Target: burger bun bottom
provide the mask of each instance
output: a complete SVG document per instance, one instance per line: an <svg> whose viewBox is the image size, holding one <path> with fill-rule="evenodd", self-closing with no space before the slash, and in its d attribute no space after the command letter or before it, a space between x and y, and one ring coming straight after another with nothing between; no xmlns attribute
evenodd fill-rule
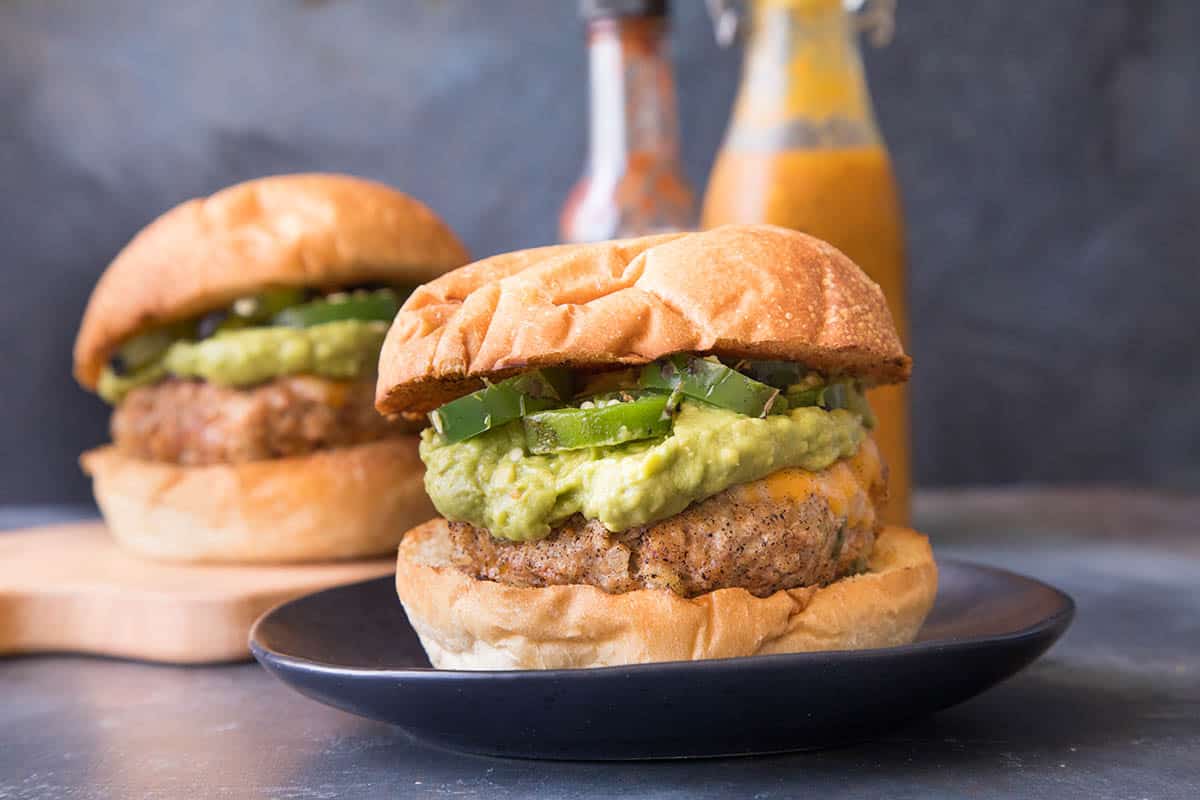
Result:
<svg viewBox="0 0 1200 800"><path fill-rule="evenodd" d="M437 515L422 486L424 469L417 452L418 437L406 435L361 445L320 451L304 456L232 464L191 467L130 457L111 445L83 453L80 464L92 476L95 496L110 531L120 545L140 556L173 562L264 564L320 562L364 558L393 552L407 528Z"/></svg>
<svg viewBox="0 0 1200 800"><path fill-rule="evenodd" d="M912 642L933 603L937 585L937 569L927 537L907 528L887 527L879 534L866 572L826 585L783 590L761 599L740 588L721 589L688 599L667 590L638 590L612 595L588 584L528 588L474 578L450 565L448 523L439 517L408 531L399 549L396 580L398 595L434 667L445 669L486 670L579 668L826 650L853 650L894 646Z"/></svg>

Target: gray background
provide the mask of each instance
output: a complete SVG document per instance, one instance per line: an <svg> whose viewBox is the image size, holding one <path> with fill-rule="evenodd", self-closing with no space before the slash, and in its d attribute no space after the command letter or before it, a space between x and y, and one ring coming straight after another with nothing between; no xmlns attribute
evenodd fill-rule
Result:
<svg viewBox="0 0 1200 800"><path fill-rule="evenodd" d="M581 32L569 0L330 0L211 0L203 2L0 0L0 454L0 503L81 500L88 490L73 461L80 450L105 440L107 409L69 380L70 347L89 289L104 265L139 227L175 202L265 173L315 169L348 171L386 180L422 198L447 217L478 255L552 241L558 208L584 157L584 67ZM895 44L866 56L882 124L896 159L910 224L918 481L925 485L1046 481L1091 481L1200 486L1200 379L1193 344L1200 332L1200 217L1199 3L1189 0L1049 0L1008 4L978 0L904 0ZM739 54L717 50L699 0L679 0L674 43L688 173L702 187L735 91Z"/></svg>

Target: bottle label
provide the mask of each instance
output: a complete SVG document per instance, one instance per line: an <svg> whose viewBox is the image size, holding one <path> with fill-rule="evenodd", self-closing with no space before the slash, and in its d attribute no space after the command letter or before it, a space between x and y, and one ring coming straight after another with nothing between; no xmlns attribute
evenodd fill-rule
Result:
<svg viewBox="0 0 1200 800"><path fill-rule="evenodd" d="M794 118L779 123L767 125L737 122L731 127L725 143L726 148L742 151L758 151L769 152L798 149L832 149L868 147L879 144L879 138L876 128L870 121L856 120L836 116L819 120L800 118Z"/></svg>

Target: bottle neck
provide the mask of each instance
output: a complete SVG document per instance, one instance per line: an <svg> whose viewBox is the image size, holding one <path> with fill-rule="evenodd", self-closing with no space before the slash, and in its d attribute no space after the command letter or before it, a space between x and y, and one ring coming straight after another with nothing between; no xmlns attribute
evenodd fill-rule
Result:
<svg viewBox="0 0 1200 800"><path fill-rule="evenodd" d="M859 147L880 144L853 19L843 6L843 0L753 0L750 32L747 40L741 85L735 107L731 144L774 148Z"/></svg>
<svg viewBox="0 0 1200 800"><path fill-rule="evenodd" d="M666 53L666 19L659 17L618 17L593 20L588 26L590 99L589 164L593 173L621 172L634 155L654 161L675 161L679 153L679 138L672 72Z"/></svg>

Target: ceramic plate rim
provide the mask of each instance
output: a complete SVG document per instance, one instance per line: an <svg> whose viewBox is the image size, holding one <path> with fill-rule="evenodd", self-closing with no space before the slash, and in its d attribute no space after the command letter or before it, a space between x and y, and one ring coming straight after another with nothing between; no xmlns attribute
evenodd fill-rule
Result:
<svg viewBox="0 0 1200 800"><path fill-rule="evenodd" d="M402 678L425 681L448 678L475 680L509 680L588 679L632 672L642 673L676 669L701 670L716 670L735 667L739 669L767 667L784 662L816 662L849 658L861 659L888 658L939 650L963 651L1042 636L1065 621L1068 625L1076 612L1076 602L1067 593L1039 579L999 567L956 558L937 558L939 567L949 564L974 570L981 570L1009 579L1015 578L1038 586L1056 596L1060 606L1057 611L1021 629L997 634L982 634L952 639L935 639L887 647L852 650L844 649L692 660L679 660L597 667L543 669L469 670L426 667L375 668L339 665L279 652L259 642L259 631L269 618L287 606L307 600L318 594L342 590L387 579L387 575L315 591L277 604L258 617L250 628L248 642L255 659L265 664L270 661L311 672L340 677Z"/></svg>

